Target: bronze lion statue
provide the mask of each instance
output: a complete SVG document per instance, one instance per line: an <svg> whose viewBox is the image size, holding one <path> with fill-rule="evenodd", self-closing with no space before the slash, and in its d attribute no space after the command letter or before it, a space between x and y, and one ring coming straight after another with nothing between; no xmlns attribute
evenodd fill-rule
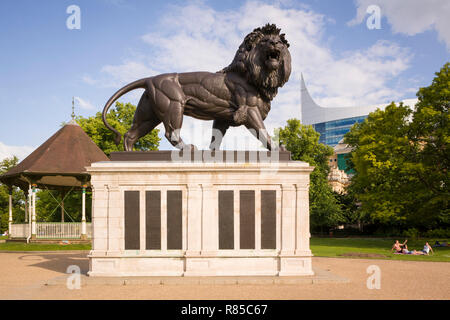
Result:
<svg viewBox="0 0 450 320"><path fill-rule="evenodd" d="M141 137L147 134L162 122L165 128L165 136L172 145L180 149L195 149L195 146L184 143L180 135L184 115L204 120L213 120L213 131L220 134L213 134L211 141L210 149L214 150L219 148L223 137L229 127L244 125L270 150L278 149L272 142L263 122L271 108L271 102L276 95L279 87L283 86L288 80L291 72L291 58L288 50L289 46L284 34L280 34L280 30L273 24L268 24L263 27L255 29L245 37L232 62L229 66L216 73L204 72L171 73L159 75L138 80L127 85L116 92L108 101L104 107L102 117L106 127L115 133L115 143L119 144L121 140L121 134L106 121L106 116L109 108L119 97L135 89L141 88L145 90L140 99L134 117L132 127L124 136L124 149L132 152L134 143Z"/></svg>

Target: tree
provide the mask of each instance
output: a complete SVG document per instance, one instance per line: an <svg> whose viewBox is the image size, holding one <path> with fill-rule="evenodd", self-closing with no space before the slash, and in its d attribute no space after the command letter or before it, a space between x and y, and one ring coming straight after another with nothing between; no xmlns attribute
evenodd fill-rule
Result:
<svg viewBox="0 0 450 320"><path fill-rule="evenodd" d="M404 213L410 199L403 197L399 199L397 192L403 185L411 182L408 176L403 174L403 169L410 144L407 136L408 132L407 118L412 114L409 107L392 103L383 110L378 110L370 114L364 122L354 125L345 137L345 142L354 148L351 154L351 164L356 173L352 178L350 188L357 198L362 202L361 211L362 216L371 216L371 222L392 223L397 223L404 219Z"/></svg>
<svg viewBox="0 0 450 320"><path fill-rule="evenodd" d="M116 146L114 142L114 134L103 124L101 111L94 116L86 118L81 116L77 117L76 121L80 126L90 137L105 154L109 156L111 152L120 151L124 151L122 143ZM123 135L131 128L133 117L137 107L129 103L124 104L117 101L115 107L111 109L107 116L107 121ZM157 150L159 146L160 139L158 136L159 130L155 128L152 132L141 138L135 143L135 149L140 151Z"/></svg>
<svg viewBox="0 0 450 320"><path fill-rule="evenodd" d="M340 206L344 222L344 224L349 225L355 224L361 222L363 217L360 216L355 196L347 189L345 193L333 192L336 199Z"/></svg>
<svg viewBox="0 0 450 320"><path fill-rule="evenodd" d="M36 197L38 198L36 202L36 207L37 220L40 222L60 222L62 211L60 204L62 200L62 194L58 191L45 189L37 191ZM65 196L64 203L65 212L64 217L64 222L80 222L82 215L81 210L82 196L80 190L76 191L72 191ZM90 221L91 215L91 209L92 193L88 190L86 193L86 215L87 221Z"/></svg>
<svg viewBox="0 0 450 320"><path fill-rule="evenodd" d="M450 132L448 107L450 103L450 89L449 64L446 64L438 73L430 86L419 90L417 94L418 100L415 110L403 105L390 104L384 111L378 110L370 114L364 122L356 125L345 135L345 142L352 146L351 161L356 173L351 182L350 189L362 203L361 212L373 222L400 228L414 227L422 230L449 226L449 206L450 192L449 188Z"/></svg>
<svg viewBox="0 0 450 320"><path fill-rule="evenodd" d="M315 167L314 171L310 174L310 187L309 191L310 199L311 228L315 229L319 229L334 227L344 221L340 207L335 198L331 188L328 184L327 177L329 172L328 159L333 153L333 149L326 145L319 143L319 134L310 126L302 125L298 119L289 119L285 128L278 128L275 132L275 136L291 153L292 160L304 161Z"/></svg>
<svg viewBox="0 0 450 320"><path fill-rule="evenodd" d="M413 151L411 159L412 164L410 169L416 176L419 181L417 193L423 205L417 211L418 217L424 216L429 226L437 227L443 224L450 225L450 129L450 63L446 63L436 75L430 86L422 88L417 93L418 101L411 125L409 136L413 147Z"/></svg>
<svg viewBox="0 0 450 320"><path fill-rule="evenodd" d="M3 184L0 184L0 233L4 233L8 229L9 215L9 187ZM12 198L13 202L13 218L14 222L22 222L24 219L25 210L24 209L24 201L23 203L24 196L23 192L17 188L13 188ZM3 159L0 163L0 175L5 173L15 166L16 166L18 162L18 158L15 156Z"/></svg>

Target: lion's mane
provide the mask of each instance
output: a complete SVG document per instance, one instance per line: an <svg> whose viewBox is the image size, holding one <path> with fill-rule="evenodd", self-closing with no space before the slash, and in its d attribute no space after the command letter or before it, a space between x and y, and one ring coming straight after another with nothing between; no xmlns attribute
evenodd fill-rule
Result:
<svg viewBox="0 0 450 320"><path fill-rule="evenodd" d="M285 34L280 34L280 30L273 24L266 24L264 27L255 29L247 35L237 51L231 64L219 72L236 72L246 76L247 80L257 88L264 98L270 101L276 96L279 87L281 87L288 81L291 71L291 58L288 50L289 44L285 38ZM266 68L264 64L263 53L261 49L258 45L265 35L275 35L279 37L280 41L284 44L280 54L279 64L277 69L271 71Z"/></svg>

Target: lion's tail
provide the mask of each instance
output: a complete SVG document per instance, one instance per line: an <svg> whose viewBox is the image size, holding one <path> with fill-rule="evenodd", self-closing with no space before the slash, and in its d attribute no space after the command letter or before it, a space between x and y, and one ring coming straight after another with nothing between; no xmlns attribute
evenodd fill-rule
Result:
<svg viewBox="0 0 450 320"><path fill-rule="evenodd" d="M144 78L139 80L138 80L131 83L118 90L107 102L103 110L102 115L102 119L106 127L114 133L115 135L114 141L117 146L120 143L121 139L121 134L107 122L106 117L107 114L109 109L114 102L120 97L125 94L133 90L142 88L145 89L146 87L146 82L149 78Z"/></svg>

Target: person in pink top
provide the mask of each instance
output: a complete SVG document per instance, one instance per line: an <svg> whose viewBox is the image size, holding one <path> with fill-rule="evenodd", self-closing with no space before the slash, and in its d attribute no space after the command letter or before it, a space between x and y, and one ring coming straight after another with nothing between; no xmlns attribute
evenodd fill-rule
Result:
<svg viewBox="0 0 450 320"><path fill-rule="evenodd" d="M403 244L400 244L398 240L396 240L391 250L391 253L394 249L395 251L395 253L400 253L401 255L402 251L402 247L404 247L406 245L407 241L406 239Z"/></svg>

